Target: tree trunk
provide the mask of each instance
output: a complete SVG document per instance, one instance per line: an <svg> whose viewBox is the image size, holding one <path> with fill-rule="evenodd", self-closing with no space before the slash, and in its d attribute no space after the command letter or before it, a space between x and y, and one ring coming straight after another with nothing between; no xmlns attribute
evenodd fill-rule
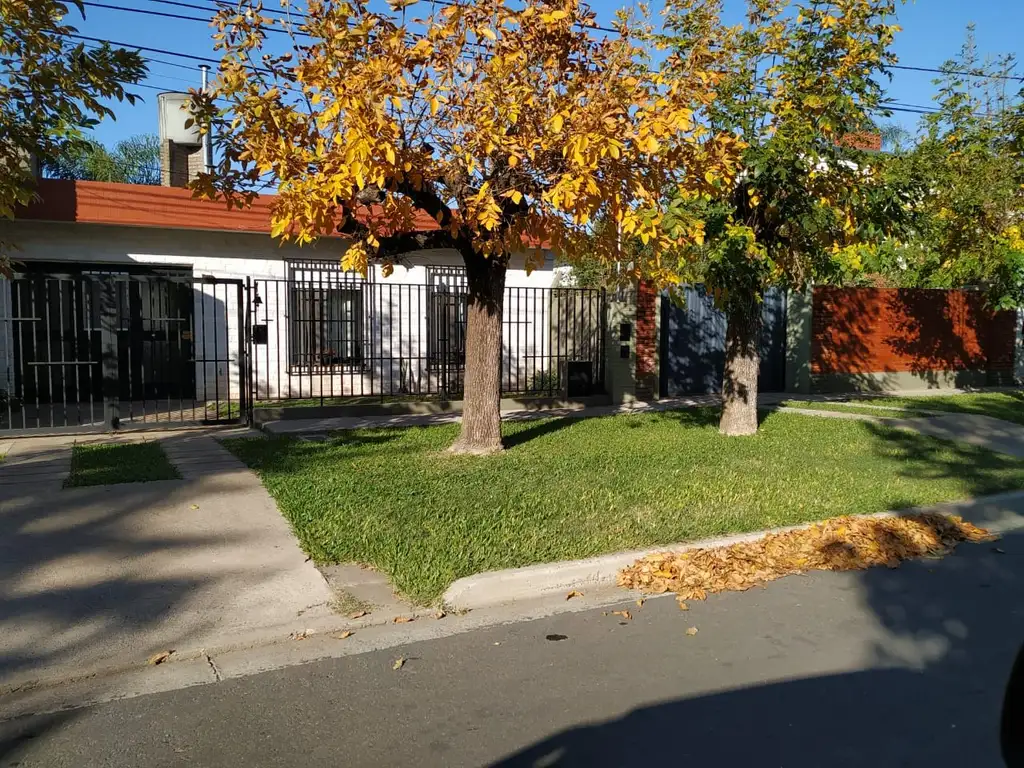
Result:
<svg viewBox="0 0 1024 768"><path fill-rule="evenodd" d="M486 258L476 253L463 253L467 275L468 299L466 335L466 353L462 419L460 436L449 450L454 453L482 455L501 451L500 394L502 339L502 313L507 264L502 258Z"/></svg>
<svg viewBox="0 0 1024 768"><path fill-rule="evenodd" d="M723 408L720 423L720 433L729 436L743 436L756 434L758 427L757 392L760 359L759 350L761 323L760 303L753 297L748 301L738 302L727 310L727 326L724 373L722 394Z"/></svg>

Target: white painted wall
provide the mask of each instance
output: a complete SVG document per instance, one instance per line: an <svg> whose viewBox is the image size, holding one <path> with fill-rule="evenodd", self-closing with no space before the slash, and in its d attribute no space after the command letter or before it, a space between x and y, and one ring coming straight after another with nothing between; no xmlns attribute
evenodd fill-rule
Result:
<svg viewBox="0 0 1024 768"><path fill-rule="evenodd" d="M337 265L345 248L345 241L331 239L304 248L275 242L268 235L57 223L15 222L2 225L0 236L18 244L18 260L99 264L114 268L129 264L191 268L194 276L256 281L263 303L253 314L253 323L268 323L268 344L255 346L258 397L274 399L380 393L380 388L403 388L409 392L437 390L437 375L425 363L427 340L427 305L422 287L427 284L428 266L462 266L461 256L450 250L422 251L404 258L389 278L384 278L378 266L371 269L364 295L364 338L373 340L365 354L378 360L360 370L326 372L292 371L289 366L288 294L289 260L315 260ZM550 369L550 308L542 295L530 289L551 287L555 274L551 257L543 268L527 274L521 258L514 259L507 276L505 355L502 374L508 382L528 386L535 371ZM238 292L234 286L196 284L194 313L196 357L217 358L220 362L196 362L197 398L238 400L240 329L238 322ZM8 332L0 334L0 387L13 388L11 352L7 341L12 335L10 286L5 280L0 288L0 323ZM336 272L330 269L306 279L329 281Z"/></svg>

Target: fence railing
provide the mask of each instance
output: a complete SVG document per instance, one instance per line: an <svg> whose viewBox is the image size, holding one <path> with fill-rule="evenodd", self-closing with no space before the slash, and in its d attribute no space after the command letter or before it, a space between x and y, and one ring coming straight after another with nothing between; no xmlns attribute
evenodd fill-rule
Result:
<svg viewBox="0 0 1024 768"><path fill-rule="evenodd" d="M293 280L258 279L250 281L248 291L251 312L250 385L253 404L333 404L353 401L422 398L455 399L463 392L466 357L467 291L458 284L414 284L357 282L341 280ZM502 323L501 393L508 395L554 396L565 392L572 378L578 390L602 391L603 385L605 292L594 289L511 287L505 289Z"/></svg>
<svg viewBox="0 0 1024 768"><path fill-rule="evenodd" d="M162 274L70 271L66 273L37 271L0 282L0 430L37 431L83 431L130 427L158 427L239 420L247 411L243 343L245 322L242 281Z"/></svg>

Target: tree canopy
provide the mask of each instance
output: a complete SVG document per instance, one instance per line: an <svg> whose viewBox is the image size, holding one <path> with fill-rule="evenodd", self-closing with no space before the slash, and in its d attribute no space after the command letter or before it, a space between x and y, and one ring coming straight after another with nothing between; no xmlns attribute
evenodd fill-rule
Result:
<svg viewBox="0 0 1024 768"><path fill-rule="evenodd" d="M44 175L53 178L86 180L146 185L157 185L161 184L159 138L152 134L142 134L119 141L111 150L96 141L72 143L63 154L43 166Z"/></svg>
<svg viewBox="0 0 1024 768"><path fill-rule="evenodd" d="M675 53L667 62L667 78L702 46L725 52L715 100L708 107L711 130L734 135L744 144L735 180L717 179L711 192L696 195L682 189L669 206L669 213L690 213L696 208L706 220L706 246L681 250L677 268L683 277L706 283L728 315L722 432L748 435L757 429L756 401L761 300L767 286L801 287L834 271L833 252L859 237L857 213L880 178L870 171L870 162L850 139L873 123L872 115L883 108L882 76L885 65L895 61L890 49L897 28L893 21L897 0L844 0L785 3L774 0L748 0L745 24L734 26L723 23L721 0L668 0L661 42Z"/></svg>
<svg viewBox="0 0 1024 768"><path fill-rule="evenodd" d="M104 45L88 49L84 43L73 43L70 37L77 30L65 21L72 7L84 16L84 7L80 0L5 0L0 5L0 166L0 217L11 218L17 206L27 204L33 195L35 179L28 161L31 156L43 165L56 162L70 146L81 145L86 141L84 133L106 117L115 117L108 100L135 102L136 96L125 88L141 80L147 70L139 53Z"/></svg>
<svg viewBox="0 0 1024 768"><path fill-rule="evenodd" d="M440 7L423 3L426 16L413 18L417 2L390 0L391 13L375 13L364 0L311 0L306 16L268 18L256 6L220 12L216 20L223 61L210 94L194 97L196 119L203 125L217 125L223 159L214 174L200 177L198 191L243 202L260 183L276 186L278 194L273 204L274 235L304 242L339 229L355 238L342 257L342 266L364 272L372 259L384 262L386 275L400 255L426 247L452 247L464 257L469 287L466 389L467 409L480 389L486 390L488 432L480 441L492 448L497 440L501 302L505 267L512 254L525 251L527 270L540 264L547 248L570 260L582 255L603 261L617 261L621 236L636 237L648 246L647 272L659 281L674 279L676 272L660 262L684 243L702 238L702 222L677 214L668 228L661 202L671 188L696 193L730 181L740 144L729 131L718 132L702 118L714 98L720 54L710 49L711 40L697 40L666 76L652 69L643 41L651 31L644 18L619 13L613 35L597 32L594 13L577 0L530 0L514 6L502 0L479 0ZM293 35L294 50L281 54L263 50L269 30L276 28ZM425 211L438 223L435 232L416 231L416 214ZM463 421L463 441L476 421L468 412Z"/></svg>

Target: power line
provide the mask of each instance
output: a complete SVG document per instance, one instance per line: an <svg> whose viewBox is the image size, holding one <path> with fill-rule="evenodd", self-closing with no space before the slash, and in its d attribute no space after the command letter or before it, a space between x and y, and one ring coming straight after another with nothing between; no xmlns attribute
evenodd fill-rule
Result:
<svg viewBox="0 0 1024 768"><path fill-rule="evenodd" d="M988 74L980 72L960 69L929 67L901 64L885 65L882 70L896 70L949 75L957 75L987 79L995 79L1020 82L1024 83L1024 76L1001 74ZM208 23L209 20L187 15L144 9L132 8L88 0L84 0L82 5L120 11L183 20ZM228 4L219 0L209 0L214 7L204 6L177 0L148 0L148 2L214 13L219 9L230 8ZM292 12L274 9L263 9L263 13L289 17L294 15L305 19L308 15L299 11ZM577 25L586 29L594 29L615 34L620 34L619 30L610 27ZM449 7L458 7L460 3L449 0L431 0L437 4ZM287 33L284 29L271 28L267 31ZM310 36L304 33L297 33L304 36Z"/></svg>

